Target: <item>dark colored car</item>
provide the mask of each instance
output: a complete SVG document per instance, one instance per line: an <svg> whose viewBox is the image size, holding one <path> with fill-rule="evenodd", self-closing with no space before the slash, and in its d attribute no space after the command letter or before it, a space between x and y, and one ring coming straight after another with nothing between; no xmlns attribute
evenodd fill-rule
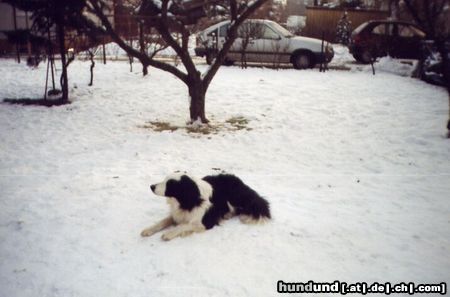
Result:
<svg viewBox="0 0 450 297"><path fill-rule="evenodd" d="M421 79L429 83L442 86L447 86L448 82L446 84L446 77L450 79L450 63L444 61L445 56L447 57L446 61L450 61L450 40L446 41L442 41L441 47L441 51L439 51L435 41L431 40L427 40L422 43L423 47L423 57L422 64L420 68L420 75ZM444 57L441 55L445 55Z"/></svg>
<svg viewBox="0 0 450 297"><path fill-rule="evenodd" d="M426 34L414 24L408 22L380 20L381 21L369 21L362 24L355 29L352 34L351 43L349 47L352 54L357 61L364 63L369 63L378 57L389 55L395 58L412 59L421 59L421 43L425 38Z"/></svg>

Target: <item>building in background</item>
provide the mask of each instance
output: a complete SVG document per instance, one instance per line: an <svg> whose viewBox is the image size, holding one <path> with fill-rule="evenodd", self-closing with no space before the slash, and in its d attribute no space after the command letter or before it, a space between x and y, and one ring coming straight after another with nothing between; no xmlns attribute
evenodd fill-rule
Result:
<svg viewBox="0 0 450 297"><path fill-rule="evenodd" d="M7 53L11 53L16 50L15 45L8 42L8 36L11 32L19 30L21 31L25 31L29 29L31 25L31 19L29 14L23 11L14 8L10 5L0 0L0 55L3 55ZM28 49L25 41L25 44L19 44L20 50Z"/></svg>
<svg viewBox="0 0 450 297"><path fill-rule="evenodd" d="M286 15L289 16L302 16L306 15L306 7L305 2L308 0L287 0L286 3ZM307 5L310 5L309 1L308 3L307 1Z"/></svg>

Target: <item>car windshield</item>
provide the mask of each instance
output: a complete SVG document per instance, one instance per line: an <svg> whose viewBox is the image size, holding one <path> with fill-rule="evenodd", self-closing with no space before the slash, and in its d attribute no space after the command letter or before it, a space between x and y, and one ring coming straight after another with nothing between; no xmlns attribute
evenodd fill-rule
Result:
<svg viewBox="0 0 450 297"><path fill-rule="evenodd" d="M278 33L287 38L294 36L293 34L283 27L277 23L275 22L270 22L270 26L278 32Z"/></svg>

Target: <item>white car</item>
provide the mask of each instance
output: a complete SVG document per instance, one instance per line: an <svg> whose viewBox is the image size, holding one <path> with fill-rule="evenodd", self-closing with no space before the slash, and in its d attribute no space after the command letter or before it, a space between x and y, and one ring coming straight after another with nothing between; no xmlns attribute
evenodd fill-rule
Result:
<svg viewBox="0 0 450 297"><path fill-rule="evenodd" d="M324 43L318 39L296 36L291 33L277 23L269 20L255 19L251 19L244 22L240 27L238 31L238 37L233 44L226 56L225 64L230 64L239 61L262 63L292 63L295 69L301 69L312 68L318 63L329 63L335 55L331 44L325 41ZM230 21L223 21L208 28L198 34L197 37L195 52L197 56L206 57L207 63L211 64L217 53L225 42L227 31L230 25Z"/></svg>

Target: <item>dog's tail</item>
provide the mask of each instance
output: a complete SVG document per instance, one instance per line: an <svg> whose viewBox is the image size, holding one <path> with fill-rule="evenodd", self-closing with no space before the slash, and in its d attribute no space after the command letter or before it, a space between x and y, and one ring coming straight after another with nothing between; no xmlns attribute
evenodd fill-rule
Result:
<svg viewBox="0 0 450 297"><path fill-rule="evenodd" d="M271 219L270 209L269 202L262 197L258 197L258 198L253 200L251 204L246 207L244 211L243 210L239 217L242 222L248 224L261 224L266 222Z"/></svg>

